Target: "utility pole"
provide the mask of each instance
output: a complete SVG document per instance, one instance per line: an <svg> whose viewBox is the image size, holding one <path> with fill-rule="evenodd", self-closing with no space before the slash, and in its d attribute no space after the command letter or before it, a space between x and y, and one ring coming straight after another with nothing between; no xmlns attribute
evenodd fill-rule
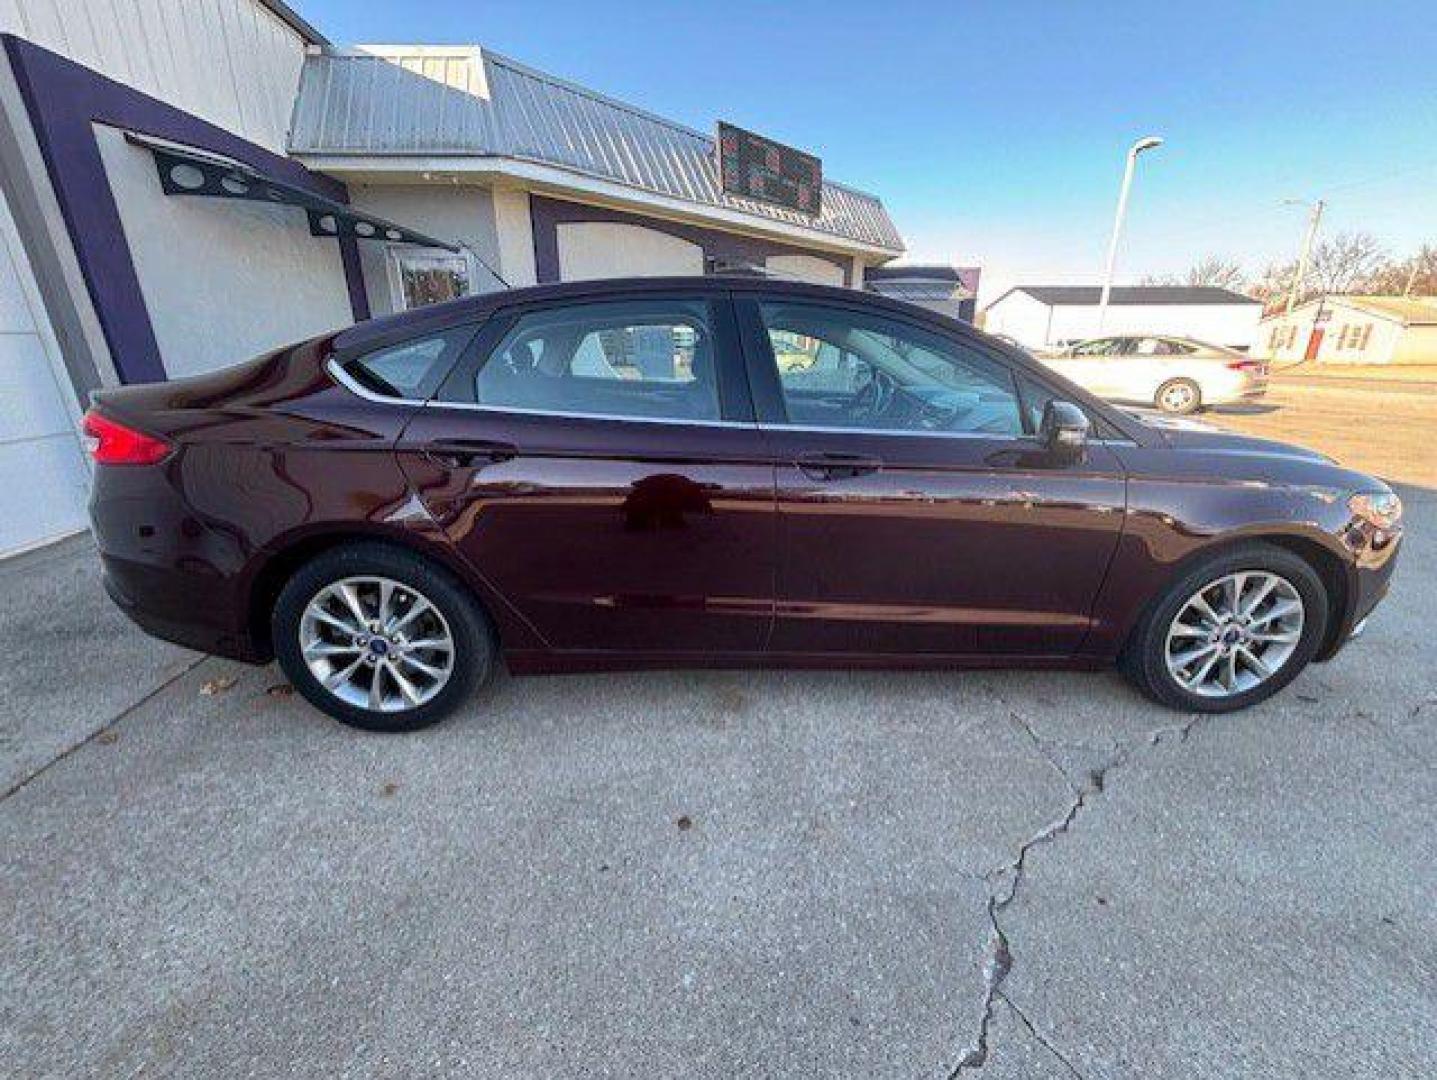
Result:
<svg viewBox="0 0 1437 1080"><path fill-rule="evenodd" d="M1110 245L1108 250L1104 280L1099 304L1097 334L1101 335L1103 331L1109 302L1118 246L1137 158L1143 151L1161 146L1163 142L1161 137L1149 136L1135 142L1127 153L1125 167Z"/></svg>
<svg viewBox="0 0 1437 1080"><path fill-rule="evenodd" d="M1302 285L1305 279L1312 247L1326 203L1319 198L1312 205L1308 227L1304 235L1296 270L1287 301L1286 313L1290 315L1297 303ZM1298 200L1287 200L1292 203Z"/></svg>

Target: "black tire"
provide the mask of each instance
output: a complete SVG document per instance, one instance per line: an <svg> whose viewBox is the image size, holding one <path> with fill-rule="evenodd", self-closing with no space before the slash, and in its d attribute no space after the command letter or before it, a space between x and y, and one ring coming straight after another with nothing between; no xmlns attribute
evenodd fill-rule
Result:
<svg viewBox="0 0 1437 1080"><path fill-rule="evenodd" d="M297 570L282 588L272 613L271 632L277 661L294 687L317 709L349 726L377 732L396 733L419 730L443 720L490 678L497 660L497 640L488 617L467 588L447 570L411 551L383 543L362 541L325 551ZM300 625L306 607L324 587L347 578L370 575L388 578L420 593L443 617L454 643L453 669L436 695L416 706L398 711L378 711L346 702L325 688L310 670L301 650Z"/></svg>
<svg viewBox="0 0 1437 1080"><path fill-rule="evenodd" d="M1198 412L1202 407L1201 389L1195 381L1185 378L1175 378L1167 381L1160 386L1155 395L1154 404L1162 412L1174 415L1186 415ZM1182 404L1169 404L1167 400L1176 391L1186 392L1181 398Z"/></svg>
<svg viewBox="0 0 1437 1080"><path fill-rule="evenodd" d="M1309 562L1287 550L1270 544L1254 542L1213 554L1184 570L1152 603L1130 635L1119 664L1127 676L1141 690L1160 704L1186 712L1224 713L1243 709L1272 696L1293 680L1305 668L1319 648L1326 632L1331 604L1323 580ZM1249 690L1224 697L1208 697L1187 689L1168 670L1165 656L1168 630L1189 598L1206 583L1243 570L1259 570L1278 575L1295 587L1304 607L1303 628L1293 653L1270 677Z"/></svg>

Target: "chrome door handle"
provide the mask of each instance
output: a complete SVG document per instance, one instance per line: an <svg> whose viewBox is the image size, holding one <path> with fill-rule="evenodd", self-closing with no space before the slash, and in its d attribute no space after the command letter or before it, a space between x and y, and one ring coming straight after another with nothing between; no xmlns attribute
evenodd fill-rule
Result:
<svg viewBox="0 0 1437 1080"><path fill-rule="evenodd" d="M833 452L815 452L800 455L796 462L797 467L810 479L821 480L849 479L877 472L882 468L882 460L864 455Z"/></svg>
<svg viewBox="0 0 1437 1080"><path fill-rule="evenodd" d="M518 455L518 448L512 444L493 440L472 439L450 439L429 444L424 451L426 458L443 468L466 468L478 463L496 463L513 459Z"/></svg>

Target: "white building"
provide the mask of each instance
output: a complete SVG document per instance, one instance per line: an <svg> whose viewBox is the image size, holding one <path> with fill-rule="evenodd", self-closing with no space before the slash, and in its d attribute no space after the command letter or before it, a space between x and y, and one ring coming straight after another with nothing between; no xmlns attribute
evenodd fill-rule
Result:
<svg viewBox="0 0 1437 1080"><path fill-rule="evenodd" d="M0 0L0 555L83 528L90 473L77 430L85 400L95 387L197 374L360 319L468 292L584 277L766 267L791 276L861 288L866 269L902 253L902 241L878 198L825 180L816 214L727 193L720 183L713 138L475 47L337 49L280 0Z"/></svg>
<svg viewBox="0 0 1437 1080"><path fill-rule="evenodd" d="M1277 314L1263 321L1254 354L1279 362L1315 361L1329 363L1437 365L1437 299L1388 296L1331 296L1298 305L1290 314Z"/></svg>
<svg viewBox="0 0 1437 1080"><path fill-rule="evenodd" d="M1150 334L1187 337L1214 344L1244 349L1255 343L1263 305L1258 301L1226 289L1207 287L1113 287L1104 323L1099 328L1099 286L1019 286L1009 290L985 308L984 329L989 333L1005 335L1030 348L1052 347L1105 334L1114 335Z"/></svg>

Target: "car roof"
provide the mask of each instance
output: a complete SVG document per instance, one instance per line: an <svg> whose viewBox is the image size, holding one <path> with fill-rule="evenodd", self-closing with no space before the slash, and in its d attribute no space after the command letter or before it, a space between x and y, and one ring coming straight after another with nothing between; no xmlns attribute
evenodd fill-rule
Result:
<svg viewBox="0 0 1437 1080"><path fill-rule="evenodd" d="M494 311L526 304L566 299L604 299L677 292L742 293L788 299L810 299L864 307L872 311L886 311L913 322L925 323L967 336L1008 357L1010 362L1036 379L1052 379L1054 373L1020 347L1006 345L978 330L970 324L919 305L852 288L748 275L698 275L690 276L611 278L511 288L464 298L362 322L332 337L330 347L335 354L351 355L427 332L438 332L488 318ZM1087 395L1094 410L1131 438L1142 440L1140 423L1092 395Z"/></svg>
<svg viewBox="0 0 1437 1080"><path fill-rule="evenodd" d="M678 291L730 292L739 291L777 297L834 301L891 311L912 318L916 316L974 332L970 325L921 307L860 290L791 280L742 275L697 275L691 276L606 278L503 289L367 320L343 331L335 338L334 348L346 351L403 337L486 318L496 309L519 305L567 299L601 299Z"/></svg>

